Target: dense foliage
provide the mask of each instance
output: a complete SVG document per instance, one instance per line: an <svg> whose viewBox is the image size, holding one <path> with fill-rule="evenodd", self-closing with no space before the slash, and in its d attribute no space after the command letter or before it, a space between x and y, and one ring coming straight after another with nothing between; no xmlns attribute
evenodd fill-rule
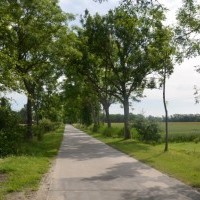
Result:
<svg viewBox="0 0 200 200"><path fill-rule="evenodd" d="M21 128L18 124L19 121L16 113L12 111L5 108L0 108L0 157L3 156L5 156L9 154L15 154L19 151L20 147L20 145L22 142L24 138L24 130L22 126Z"/></svg>
<svg viewBox="0 0 200 200"><path fill-rule="evenodd" d="M33 107L39 107L38 103L42 98L38 95L48 92L48 96L50 96L52 92L51 87L56 88L56 83L61 73L59 69L62 63L58 60L65 59L62 57L67 55L67 51L63 54L60 53L61 49L64 49L67 42L68 35L68 29L66 23L68 19L68 15L62 12L57 0L35 0L29 1L21 0L17 1L1 0L0 5L1 18L0 23L1 27L0 34L0 39L1 73L7 75L5 81L2 78L0 83L5 85L8 89L15 89L19 91L23 91L27 96L27 103L26 107L27 117L27 130L26 135L27 139L31 139L33 135L32 133ZM12 79L12 83L10 86L10 79Z"/></svg>

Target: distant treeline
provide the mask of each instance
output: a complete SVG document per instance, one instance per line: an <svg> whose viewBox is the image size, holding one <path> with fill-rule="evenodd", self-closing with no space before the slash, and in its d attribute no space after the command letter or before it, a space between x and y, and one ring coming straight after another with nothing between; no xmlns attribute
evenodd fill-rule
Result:
<svg viewBox="0 0 200 200"><path fill-rule="evenodd" d="M169 121L172 122L200 122L200 114L173 114L175 115L171 115L169 118Z"/></svg>
<svg viewBox="0 0 200 200"><path fill-rule="evenodd" d="M169 117L169 122L200 122L200 114L175 114L170 116ZM124 118L124 115L120 114L110 114L110 119L112 123L122 123ZM130 117L129 119L130 121L134 121L139 118L143 117L143 115L139 114L135 115L135 114L130 113ZM164 121L164 117L159 117L149 116L145 118L156 120L155 121L161 122ZM104 116L101 116L103 121Z"/></svg>
<svg viewBox="0 0 200 200"><path fill-rule="evenodd" d="M110 114L110 117L111 123L123 123L124 119L124 115L120 114ZM139 118L143 118L144 116L140 114L135 115L135 114L130 113L129 120L131 122L132 122L138 119ZM160 120L160 122L164 119L161 117L147 116L149 117L145 117L151 119L152 119L159 122ZM102 121L105 121L105 116L102 115L101 118Z"/></svg>

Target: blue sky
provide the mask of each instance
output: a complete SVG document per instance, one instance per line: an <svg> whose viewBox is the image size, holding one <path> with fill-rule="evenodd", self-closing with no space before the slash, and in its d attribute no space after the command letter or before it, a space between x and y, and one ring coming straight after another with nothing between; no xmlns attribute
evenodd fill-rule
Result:
<svg viewBox="0 0 200 200"><path fill-rule="evenodd" d="M200 74L196 73L194 67L196 65L199 63L200 57L188 60L187 58L181 65L176 65L173 73L167 82L167 99L169 111L169 115L178 113L181 114L195 114L200 113L200 104L195 104L194 95L194 85L200 86ZM77 24L79 15L84 13L84 11L86 8L93 14L97 12L104 14L110 9L118 5L119 0L109 0L103 4L96 3L92 0L60 0L60 5L62 9L66 12L72 13L77 15L77 20L71 23ZM148 115L160 116L164 115L164 110L162 100L162 90L145 90L144 94L147 96L139 103L133 103L133 107L130 108L130 112L137 113ZM168 0L160 0L160 2L166 6L169 10L167 14L167 19L166 23L170 24L175 21L175 14L177 9L180 5L181 0L174 0L176 1ZM13 102L13 108L18 109L22 107L26 103L26 99L23 95L15 94L17 93L11 95L15 102ZM123 110L119 104L111 105L111 113L123 113Z"/></svg>

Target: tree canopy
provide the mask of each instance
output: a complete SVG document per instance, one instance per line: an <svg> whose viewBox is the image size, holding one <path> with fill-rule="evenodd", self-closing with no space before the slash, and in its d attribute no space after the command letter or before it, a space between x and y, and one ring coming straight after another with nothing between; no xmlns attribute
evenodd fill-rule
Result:
<svg viewBox="0 0 200 200"><path fill-rule="evenodd" d="M48 82L45 82L45 78L51 78L51 81L56 75L56 70L58 66L57 57L67 41L68 30L66 25L69 15L65 14L58 5L58 0L35 0L27 1L23 0L17 1L2 0L0 3L0 12L3 14L1 18L1 26L2 28L0 32L1 44L1 57L3 58L1 64L4 74L8 74L11 73L11 77L14 85L18 84L18 89L26 93L28 98L27 107L27 125L28 123L27 137L32 139L32 133L31 129L32 123L32 108L34 101L36 90L39 84L41 88ZM65 40L62 40L64 36ZM60 39L62 42L62 47L61 44ZM61 59L60 55L58 59Z"/></svg>
<svg viewBox="0 0 200 200"><path fill-rule="evenodd" d="M199 6L194 0L184 0L177 17L179 23L176 29L176 40L174 40L174 32L172 28L164 25L166 8L156 0L124 0L115 8L102 15L98 14L92 15L86 10L81 19L81 25L75 28L68 26L68 21L73 19L73 15L64 13L59 6L57 0L1 0L0 5L0 11L2 15L0 21L0 91L9 90L16 90L27 94L26 116L27 122L27 138L31 139L33 135L31 127L34 120L38 121L43 118L48 118L55 121L65 119L69 122L81 122L88 125L92 123L98 126L101 106L106 114L106 120L110 128L109 109L110 105L115 102L122 103L124 110L124 137L127 139L131 137L129 127L129 103L140 100L143 96L143 90L153 83L149 77L159 74L159 79L165 92L165 82L168 76L173 72L174 56L176 52L175 41L181 44L182 55L189 57L199 55Z"/></svg>

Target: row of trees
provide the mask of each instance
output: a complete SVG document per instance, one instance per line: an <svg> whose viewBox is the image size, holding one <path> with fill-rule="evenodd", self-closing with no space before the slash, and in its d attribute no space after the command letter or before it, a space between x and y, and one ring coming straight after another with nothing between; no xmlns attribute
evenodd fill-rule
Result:
<svg viewBox="0 0 200 200"><path fill-rule="evenodd" d="M33 137L32 131L33 111L37 121L43 117L56 119L59 111L67 122L80 122L88 125L93 122L97 127L100 116L101 105L104 110L108 127L110 127L109 108L112 103L119 102L124 106L124 137L127 139L131 137L129 129L129 108L130 102L138 101L142 96L144 88L163 87L163 99L166 117L166 133L168 128L167 124L168 118L165 93L166 87L166 79L173 71L174 62L185 56L199 55L199 37L195 37L199 30L199 6L191 0L184 0L181 8L177 17L179 23L176 29L164 25L166 8L156 0L123 0L119 6L102 16L97 13L94 17L86 10L81 19L81 27L69 28L67 22L73 19L72 15L64 13L58 5L58 0L1 0L0 5L0 11L2 15L0 22L0 77L1 91L14 90L25 93L28 99L26 108L27 118L27 140ZM181 45L181 51L177 51L177 44ZM166 150L168 146L166 142Z"/></svg>
<svg viewBox="0 0 200 200"><path fill-rule="evenodd" d="M165 84L167 76L171 74L173 70L173 57L176 51L174 44L174 33L172 28L164 25L165 15L163 6L156 1L123 1L118 7L110 11L104 16L97 14L93 16L86 10L84 15L81 19L82 27L77 29L77 35L79 43L77 47L79 51L82 55L81 60L72 60L73 68L78 76L82 78L85 86L89 88L87 95L91 94L98 99L97 103L101 103L105 112L108 125L110 128L109 109L110 105L116 101L122 103L124 110L124 137L127 139L131 137L129 126L129 109L130 101L138 101L142 96L143 90L148 87L153 88L158 84L163 86L163 93L164 103L166 102L165 97ZM167 109L165 103L166 115Z"/></svg>
<svg viewBox="0 0 200 200"><path fill-rule="evenodd" d="M55 97L59 90L57 81L63 72L63 67L67 64L68 54L73 54L73 49L70 49L70 38L72 34L68 29L67 22L72 16L63 12L59 6L57 0L32 0L28 1L24 0L2 0L0 3L0 11L1 15L0 26L0 68L1 74L0 76L1 92L11 90L25 93L27 97L26 113L27 115L27 132L26 137L30 140L33 136L32 130L33 112L33 108L38 120L41 114L40 110L41 107L45 108L44 116L52 110L50 106L55 106L59 109L59 103L55 102L61 97Z"/></svg>
<svg viewBox="0 0 200 200"><path fill-rule="evenodd" d="M101 103L106 114L107 122L109 128L111 126L109 116L109 108L111 104L117 101L123 105L124 111L124 136L126 139L130 138L129 123L129 110L130 100L135 101L141 98L144 88L150 88L161 87L163 90L163 100L165 112L166 130L166 140L165 151L168 151L168 114L165 91L166 89L166 80L173 71L175 62L180 62L186 57L199 55L198 36L195 39L196 34L198 34L199 28L198 18L199 8L198 4L191 0L184 0L181 8L177 16L178 23L175 28L164 25L166 8L157 1L152 0L142 1L127 0L122 2L116 9L109 11L104 17L97 14L93 16L86 10L85 14L81 20L82 28L77 29L78 42L79 40L78 49L82 55L81 60L77 61L73 60L76 73L83 78L84 85L90 89L85 91L96 97L97 101L91 100L92 102ZM95 110L95 106L90 105L90 109Z"/></svg>
<svg viewBox="0 0 200 200"><path fill-rule="evenodd" d="M171 122L200 122L200 114L173 114L168 117L168 121ZM110 114L110 119L111 123L123 123L124 119L124 115L122 114ZM142 114L134 114L130 113L129 119L131 123L132 122L138 121L137 119L144 117ZM151 116L152 115L145 117L147 119L153 121L159 122L163 122L165 121L165 117L159 117ZM100 120L101 122L105 122L106 120L104 115L102 113L100 116Z"/></svg>

